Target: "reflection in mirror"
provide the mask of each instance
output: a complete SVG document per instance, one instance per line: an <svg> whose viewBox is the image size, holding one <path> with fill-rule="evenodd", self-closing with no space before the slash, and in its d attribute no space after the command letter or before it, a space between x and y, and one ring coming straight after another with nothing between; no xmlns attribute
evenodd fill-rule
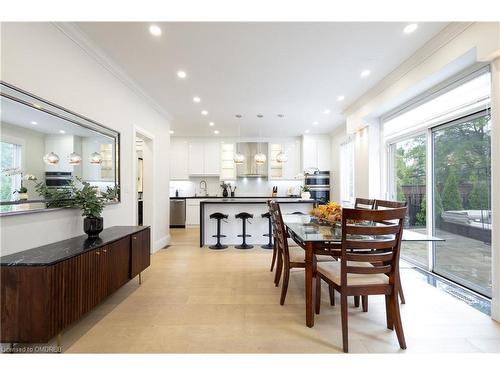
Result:
<svg viewBox="0 0 500 375"><path fill-rule="evenodd" d="M118 144L119 134L61 108L6 85L2 84L2 95L0 99L0 118L1 122L0 145L1 161L0 212L4 213L45 209L44 198L37 193L35 186L38 182L44 182L50 189L65 189L73 179L80 178L104 192L108 188L118 188Z"/></svg>

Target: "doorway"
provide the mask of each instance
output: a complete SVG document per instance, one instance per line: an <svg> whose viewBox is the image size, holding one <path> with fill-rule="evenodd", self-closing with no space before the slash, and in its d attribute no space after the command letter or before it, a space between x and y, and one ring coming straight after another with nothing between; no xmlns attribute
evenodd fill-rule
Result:
<svg viewBox="0 0 500 375"><path fill-rule="evenodd" d="M134 170L135 182L134 186L135 194L135 225L151 226L151 231L153 235L154 229L152 225L154 216L153 197L154 188L153 183L153 137L146 132L136 128L135 135Z"/></svg>

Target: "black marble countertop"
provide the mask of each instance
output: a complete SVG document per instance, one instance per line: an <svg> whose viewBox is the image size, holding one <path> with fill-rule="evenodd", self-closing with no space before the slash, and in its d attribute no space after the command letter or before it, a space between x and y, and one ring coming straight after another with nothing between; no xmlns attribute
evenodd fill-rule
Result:
<svg viewBox="0 0 500 375"><path fill-rule="evenodd" d="M280 196L276 197L268 196L249 196L229 197L225 198L221 196L178 196L180 197L171 196L170 199L273 199L271 198L280 199L290 199L294 198L297 199L301 197L299 196Z"/></svg>
<svg viewBox="0 0 500 375"><path fill-rule="evenodd" d="M294 203L313 203L317 202L313 199L289 198L285 198L273 197L275 198L267 197L262 197L254 198L246 197L244 198L228 198L210 199L204 200L199 203L204 204L221 204L219 203L228 204L265 204L268 200L272 199L276 200L279 204Z"/></svg>
<svg viewBox="0 0 500 375"><path fill-rule="evenodd" d="M0 266L48 266L79 255L110 243L147 228L147 226L113 226L102 231L99 238L94 240L89 241L87 235L83 235L23 251L7 255L0 258Z"/></svg>

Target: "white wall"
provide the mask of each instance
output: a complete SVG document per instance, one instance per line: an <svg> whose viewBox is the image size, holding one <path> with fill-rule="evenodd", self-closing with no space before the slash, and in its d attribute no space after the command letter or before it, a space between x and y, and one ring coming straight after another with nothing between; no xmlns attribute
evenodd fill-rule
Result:
<svg viewBox="0 0 500 375"><path fill-rule="evenodd" d="M330 174L331 178L330 182L331 186L331 193L330 191L331 200L338 202L342 201L341 200L340 193L340 148L342 143L347 139L347 135L345 125L342 125L335 129L331 134L331 167Z"/></svg>
<svg viewBox="0 0 500 375"><path fill-rule="evenodd" d="M168 167L169 125L167 118L154 110L152 106L115 75L96 60L58 28L50 23L3 23L1 31L1 79L16 86L103 124L121 133L121 183L122 203L105 207L103 214L105 226L135 225L135 166L135 141L134 126L139 126L153 135L158 147L154 147L155 170L154 183L154 218L152 228L152 246L155 251L169 242L169 200L168 195L169 173ZM3 217L1 221L1 249L3 255L82 234L82 218L77 210L60 210L58 211Z"/></svg>

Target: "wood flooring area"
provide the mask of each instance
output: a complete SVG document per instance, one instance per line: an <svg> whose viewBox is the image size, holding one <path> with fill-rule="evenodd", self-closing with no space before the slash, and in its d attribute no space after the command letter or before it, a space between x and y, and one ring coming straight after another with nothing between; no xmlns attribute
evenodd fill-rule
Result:
<svg viewBox="0 0 500 375"><path fill-rule="evenodd" d="M332 307L328 304L327 287L323 287L323 304L314 328L305 327L304 284L303 270L293 270L285 306L279 306L280 288L273 287L273 275L269 270L271 251L262 249L214 251L198 247L198 231L191 229L177 229L172 231L172 246L153 254L151 266L143 273L141 286L136 277L62 335L63 352L74 353L341 353L340 306ZM411 269L404 269L402 275L407 304L402 306L402 315L408 350L400 351L395 333L386 329L384 297L370 297L369 312L365 313L351 304L349 311L349 347L351 353L472 352L500 352L500 326L482 313L424 282Z"/></svg>

